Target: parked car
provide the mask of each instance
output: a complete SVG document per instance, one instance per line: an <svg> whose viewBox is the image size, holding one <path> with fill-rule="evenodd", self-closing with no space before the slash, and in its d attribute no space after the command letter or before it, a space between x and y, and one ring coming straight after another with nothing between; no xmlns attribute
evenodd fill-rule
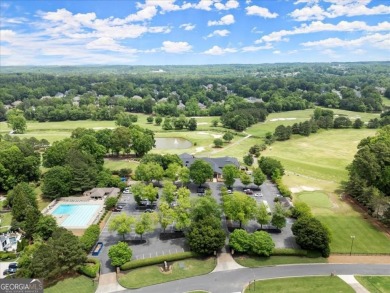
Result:
<svg viewBox="0 0 390 293"><path fill-rule="evenodd" d="M254 192L250 189L245 189L244 192L248 195L252 195L253 193Z"/></svg>
<svg viewBox="0 0 390 293"><path fill-rule="evenodd" d="M228 189L227 192L228 194L232 194L232 190L230 189Z"/></svg>
<svg viewBox="0 0 390 293"><path fill-rule="evenodd" d="M123 191L124 194L130 194L131 193L129 188L125 188Z"/></svg>
<svg viewBox="0 0 390 293"><path fill-rule="evenodd" d="M144 213L153 213L154 211L155 210L149 208L145 210L144 209Z"/></svg>
<svg viewBox="0 0 390 293"><path fill-rule="evenodd" d="M119 207L114 207L113 212L120 212L124 209L123 208Z"/></svg>
<svg viewBox="0 0 390 293"><path fill-rule="evenodd" d="M263 197L263 195L260 191L260 193L256 193L255 192L254 197Z"/></svg>
<svg viewBox="0 0 390 293"><path fill-rule="evenodd" d="M18 264L16 263L10 263L7 269L5 271L4 269L3 275L10 275L15 274L18 268Z"/></svg>

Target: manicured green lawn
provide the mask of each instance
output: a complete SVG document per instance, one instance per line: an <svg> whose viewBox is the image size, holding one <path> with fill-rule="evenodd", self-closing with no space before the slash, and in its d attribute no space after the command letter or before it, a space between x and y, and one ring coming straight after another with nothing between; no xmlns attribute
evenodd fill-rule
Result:
<svg viewBox="0 0 390 293"><path fill-rule="evenodd" d="M234 256L235 261L241 265L247 267L256 267L267 266L280 265L289 264L312 263L327 263L327 258L318 257L314 258L294 256L273 256L269 257L249 256Z"/></svg>
<svg viewBox="0 0 390 293"><path fill-rule="evenodd" d="M67 293L71 292L86 293L92 293L96 291L97 287L97 283L92 281L94 280L83 276L78 276L78 277L66 279L62 281L59 282L53 286L48 288L45 288L44 291L46 293Z"/></svg>
<svg viewBox="0 0 390 293"><path fill-rule="evenodd" d="M216 262L214 258L210 258L208 259L190 259L174 262L173 265L172 272L165 274L161 272L160 267L162 267L157 265L140 268L133 270L126 274L120 277L118 281L123 287L128 288L139 288L152 285L195 276L206 274L211 272L215 268Z"/></svg>
<svg viewBox="0 0 390 293"><path fill-rule="evenodd" d="M121 158L108 158L104 159L104 167L113 170L119 170L125 168L131 168L133 172L134 173L139 163L135 161L130 161L129 159Z"/></svg>
<svg viewBox="0 0 390 293"><path fill-rule="evenodd" d="M371 293L383 293L390 292L390 276L355 276L355 277L359 282L361 284Z"/></svg>
<svg viewBox="0 0 390 293"><path fill-rule="evenodd" d="M336 253L349 253L351 248L351 236L355 236L353 247L353 253L390 253L390 239L382 232L381 232L359 213L354 210L351 206L335 197L331 198L322 192L314 191L312 192L304 192L297 194L296 199L306 202L312 209L312 211L317 218L329 228L332 236L331 248L331 252Z"/></svg>
<svg viewBox="0 0 390 293"><path fill-rule="evenodd" d="M331 292L346 293L351 293L356 292L352 288L338 277L324 276L320 276L318 277L308 277L286 278L281 278L261 281L257 281L254 283L252 283L246 288L245 293L255 292L261 293L265 292L302 293L313 293L311 292L320 293L327 293Z"/></svg>
<svg viewBox="0 0 390 293"><path fill-rule="evenodd" d="M0 229L0 233L2 233L8 231L10 227L12 219L12 215L11 212L6 212L8 213L4 213L0 214L1 224L0 222L0 227L3 227L1 228Z"/></svg>

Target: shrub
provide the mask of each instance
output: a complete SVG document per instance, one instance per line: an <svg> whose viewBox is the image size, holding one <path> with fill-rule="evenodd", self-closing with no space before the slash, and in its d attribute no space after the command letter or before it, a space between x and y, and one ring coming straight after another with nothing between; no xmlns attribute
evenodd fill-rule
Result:
<svg viewBox="0 0 390 293"><path fill-rule="evenodd" d="M165 261L169 262L171 261L175 261L196 257L199 255L193 252L181 252L179 253L171 254L167 255L163 255L151 258L134 260L126 263L121 266L121 270L128 270L146 266L158 264L162 264Z"/></svg>
<svg viewBox="0 0 390 293"><path fill-rule="evenodd" d="M1 261L15 259L16 257L16 253L11 252L1 251L0 254L0 259Z"/></svg>
<svg viewBox="0 0 390 293"><path fill-rule="evenodd" d="M17 242L17 250L15 251L19 252L23 251L26 246L28 246L28 240L26 238L22 238L21 241Z"/></svg>
<svg viewBox="0 0 390 293"><path fill-rule="evenodd" d="M302 202L298 202L293 205L295 206L291 208L291 217L298 219L299 218L303 216L311 217L312 216L310 208L306 203Z"/></svg>
<svg viewBox="0 0 390 293"><path fill-rule="evenodd" d="M105 208L106 210L110 210L114 207L115 207L118 201L118 199L114 197L108 197L105 201Z"/></svg>
<svg viewBox="0 0 390 293"><path fill-rule="evenodd" d="M88 258L85 264L80 267L79 272L80 273L86 276L91 278L95 278L99 271L100 266L100 262L98 259L92 258Z"/></svg>
<svg viewBox="0 0 390 293"><path fill-rule="evenodd" d="M282 196L287 197L291 197L292 193L291 192L283 183L281 178L278 178L274 180L275 184L276 184L279 191Z"/></svg>
<svg viewBox="0 0 390 293"><path fill-rule="evenodd" d="M94 224L92 225L90 225L85 231L83 235L83 236L80 237L80 241L82 245L84 250L87 252L91 251L91 250L97 241L99 237L100 233L100 229L98 225Z"/></svg>

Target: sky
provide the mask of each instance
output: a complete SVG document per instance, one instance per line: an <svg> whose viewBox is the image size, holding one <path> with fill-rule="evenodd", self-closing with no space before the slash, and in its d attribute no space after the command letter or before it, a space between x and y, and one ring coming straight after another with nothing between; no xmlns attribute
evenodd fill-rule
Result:
<svg viewBox="0 0 390 293"><path fill-rule="evenodd" d="M193 0L119 0L39 0L12 1L0 0L0 66L53 65L189 65L216 64L251 64L297 62L331 62L390 61L390 0Z"/></svg>

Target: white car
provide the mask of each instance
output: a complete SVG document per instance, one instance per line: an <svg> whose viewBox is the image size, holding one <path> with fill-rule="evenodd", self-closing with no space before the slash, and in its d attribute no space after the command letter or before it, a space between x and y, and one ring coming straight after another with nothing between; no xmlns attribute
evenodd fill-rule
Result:
<svg viewBox="0 0 390 293"><path fill-rule="evenodd" d="M125 188L123 191L124 194L130 194L130 189L129 188Z"/></svg>
<svg viewBox="0 0 390 293"><path fill-rule="evenodd" d="M256 193L255 192L254 197L263 197L263 194L261 193Z"/></svg>

